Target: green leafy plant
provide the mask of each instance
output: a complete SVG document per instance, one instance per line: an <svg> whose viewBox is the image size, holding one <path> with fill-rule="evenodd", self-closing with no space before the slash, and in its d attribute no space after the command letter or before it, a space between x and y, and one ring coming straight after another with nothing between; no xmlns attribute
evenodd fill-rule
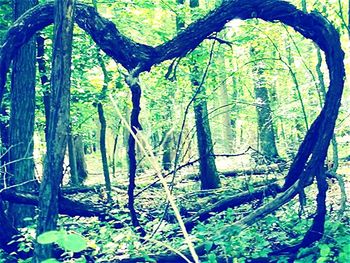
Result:
<svg viewBox="0 0 350 263"><path fill-rule="evenodd" d="M74 233L70 233L64 230L57 230L59 231L53 230L55 231L49 231L42 234L37 237L37 242L41 244L56 244L67 252L71 252L75 253L80 252L86 249L87 247L87 242L84 237L78 234ZM44 263L58 262L60 262L55 259L52 258L45 260ZM84 259L79 258L77 262L86 262L84 261L80 261Z"/></svg>

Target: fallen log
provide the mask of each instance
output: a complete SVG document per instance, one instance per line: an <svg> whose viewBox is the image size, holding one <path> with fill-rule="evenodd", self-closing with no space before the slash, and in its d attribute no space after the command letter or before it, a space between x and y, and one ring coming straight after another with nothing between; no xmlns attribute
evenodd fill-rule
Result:
<svg viewBox="0 0 350 263"><path fill-rule="evenodd" d="M94 205L96 204L89 204L70 199L62 196L59 196L59 214L65 214L71 216L78 216L91 217L96 216L102 218L109 217L108 211L105 207ZM21 204L32 205L37 206L39 201L38 196L33 194L11 190L5 190L1 192L0 191L0 195L2 199L10 202Z"/></svg>
<svg viewBox="0 0 350 263"><path fill-rule="evenodd" d="M271 164L267 166L266 165L258 166L254 168L237 169L233 170L219 171L219 173L227 177L234 177L244 175L259 175L273 173L280 173L284 171L286 167L286 163L279 163L277 164Z"/></svg>
<svg viewBox="0 0 350 263"><path fill-rule="evenodd" d="M273 183L264 187L259 187L253 191L248 191L238 194L217 202L207 208L201 210L184 222L186 227L189 231L199 222L203 221L211 217L214 213L218 213L226 210L230 208L236 207L250 202L258 199L260 200L266 197L270 196L274 196L281 192L281 187L277 183Z"/></svg>

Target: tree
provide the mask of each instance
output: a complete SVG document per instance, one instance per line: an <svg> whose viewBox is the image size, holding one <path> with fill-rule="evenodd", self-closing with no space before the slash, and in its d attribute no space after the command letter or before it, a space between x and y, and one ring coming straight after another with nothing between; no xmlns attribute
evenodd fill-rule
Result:
<svg viewBox="0 0 350 263"><path fill-rule="evenodd" d="M263 155L272 160L278 159L279 157L277 150L275 138L275 134L273 126L272 114L266 79L264 75L265 69L264 61L260 61L255 64L253 69L254 87L255 98L257 104L256 108L258 120L258 137L259 147ZM251 47L251 54L252 58L259 52L255 49Z"/></svg>
<svg viewBox="0 0 350 263"><path fill-rule="evenodd" d="M8 171L12 184L19 184L28 181L34 180L34 167L33 152L34 144L33 139L34 129L35 95L35 79L36 71L35 67L36 51L36 43L33 37L28 43L19 49L14 59L12 72L11 91L11 109L9 125L9 143L10 147L9 156L10 165ZM9 211L14 224L17 226L23 226L29 224L23 218L34 218L35 212L35 207L12 204ZM35 5L34 1L28 0L22 1L14 1L14 18L16 19L27 10ZM18 187L18 190L32 191L36 188L34 183L28 183Z"/></svg>
<svg viewBox="0 0 350 263"><path fill-rule="evenodd" d="M196 129L197 141L198 152L200 159L199 163L200 165L200 173L201 189L205 190L218 188L220 185L220 179L216 168L214 152L214 147L212 141L209 121L206 98L206 94L203 81L201 82L199 69L195 61L191 73L191 83L194 88L195 92L195 97L193 103L194 108ZM199 6L199 0L190 0L190 8L195 8Z"/></svg>
<svg viewBox="0 0 350 263"><path fill-rule="evenodd" d="M47 152L44 167L44 173L40 189L39 212L37 231L37 236L47 231L55 230L57 225L58 211L58 202L59 190L63 175L63 161L67 144L67 140L69 125L70 94L71 58L75 0L56 0L54 3L54 43L51 78L50 113L48 131ZM40 262L52 256L52 245L43 245L36 243L35 250L34 262Z"/></svg>

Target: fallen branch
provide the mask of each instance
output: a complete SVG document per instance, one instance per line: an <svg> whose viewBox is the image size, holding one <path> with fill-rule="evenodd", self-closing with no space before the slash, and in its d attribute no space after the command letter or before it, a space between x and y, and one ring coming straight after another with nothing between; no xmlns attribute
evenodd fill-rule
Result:
<svg viewBox="0 0 350 263"><path fill-rule="evenodd" d="M271 173L275 172L279 173L284 171L283 170L287 167L286 166L285 164L273 164L266 166L267 165L260 166L254 167L256 168L243 169L239 169L223 171L219 171L219 173L227 177L234 177L244 175L259 175Z"/></svg>
<svg viewBox="0 0 350 263"><path fill-rule="evenodd" d="M199 221L203 221L209 218L215 214L212 213L218 213L228 209L229 208L233 208L258 199L262 199L269 196L273 196L281 192L281 187L276 183L274 183L269 185L258 188L252 192L248 191L219 201L212 205L198 212L193 216L186 221L185 220L185 225L188 230L191 230Z"/></svg>

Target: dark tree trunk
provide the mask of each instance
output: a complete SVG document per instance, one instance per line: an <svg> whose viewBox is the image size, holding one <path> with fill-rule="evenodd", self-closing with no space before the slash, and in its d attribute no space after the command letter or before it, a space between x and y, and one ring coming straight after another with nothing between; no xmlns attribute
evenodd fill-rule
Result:
<svg viewBox="0 0 350 263"><path fill-rule="evenodd" d="M254 65L253 71L254 79L254 89L255 97L257 105L256 107L258 122L258 138L260 149L263 155L270 159L278 159L279 157L277 150L275 138L275 132L273 127L272 112L269 99L266 80L264 74L265 69L264 68L263 62L259 62ZM256 56L258 52L252 48L251 51L251 55L252 57Z"/></svg>
<svg viewBox="0 0 350 263"><path fill-rule="evenodd" d="M110 202L111 200L111 184L109 172L107 156L106 143L106 127L107 129L106 120L104 114L103 107L102 103L98 103L97 106L98 110L99 120L101 125L100 136L100 149L102 161L104 177L105 181L107 196L107 201Z"/></svg>
<svg viewBox="0 0 350 263"><path fill-rule="evenodd" d="M200 159L200 173L201 189L205 190L208 189L214 189L220 187L220 181L215 162L214 152L207 109L207 103L205 98L205 91L203 87L203 83L200 83L199 71L197 66L195 64L192 73L191 80L192 84L198 91L196 95L201 98L195 98L194 103L195 123L196 127L197 141L198 151ZM190 0L190 8L195 8L199 6L199 0Z"/></svg>
<svg viewBox="0 0 350 263"><path fill-rule="evenodd" d="M51 77L50 118L48 131L47 152L44 167L44 173L40 189L39 208L39 213L37 229L37 236L47 231L55 230L57 226L58 210L58 202L59 188L63 174L63 161L67 144L67 136L69 125L70 93L71 60L72 46L73 24L75 4L75 0L55 0L54 5L54 19L55 23L54 28L54 40L52 70ZM33 262L40 262L52 256L52 245L42 245L37 243L35 246L35 254Z"/></svg>
<svg viewBox="0 0 350 263"><path fill-rule="evenodd" d="M116 165L117 146L118 144L119 132L121 125L121 120L118 124L116 131L116 134L114 138L113 148L112 155L112 176L115 177Z"/></svg>
<svg viewBox="0 0 350 263"><path fill-rule="evenodd" d="M133 226L138 229L141 235L145 235L145 232L142 228L139 222L135 208L135 200L134 193L136 185L135 183L137 166L136 153L136 142L134 136L130 133L128 141L129 175L128 196L128 206L130 213ZM139 116L141 109L140 107L141 89L139 82L138 76L133 76L131 72L126 81L130 88L132 96L132 101L133 107L131 113L130 120L130 124L133 134L136 135L138 130L142 130L141 124L139 122Z"/></svg>
<svg viewBox="0 0 350 263"><path fill-rule="evenodd" d="M102 162L103 167L103 171L106 188L107 198L107 202L112 202L111 193L111 183L108 164L106 145L106 133L107 125L104 113L102 101L106 98L107 94L108 86L110 79L109 74L106 67L103 59L99 52L99 48L97 51L97 59L103 73L104 79L102 90L99 96L101 101L97 103L97 107L100 125L99 143ZM93 3L95 9L97 10L97 4L96 0L94 0Z"/></svg>
<svg viewBox="0 0 350 263"><path fill-rule="evenodd" d="M8 170L11 184L17 184L34 179L34 165L33 154L34 144L33 140L34 130L35 98L35 79L36 71L35 67L36 51L36 43L33 37L25 45L20 48L15 56L12 69L11 90L11 108L9 126L9 144L11 148L9 152L9 161L14 163L9 165ZM9 214L15 226L24 226L31 222L22 220L25 218L34 218L35 212L34 207L14 204L10 204L9 210ZM35 5L34 0L16 0L14 3L14 19L16 19L27 10ZM31 191L36 188L34 182L17 187L18 190Z"/></svg>
<svg viewBox="0 0 350 263"><path fill-rule="evenodd" d="M214 189L220 187L220 181L219 176L217 172L212 142L207 109L207 104L205 100L195 100L194 110L195 114L195 119L197 135L197 140L198 150L200 158L200 173L201 189L205 190L208 189Z"/></svg>

